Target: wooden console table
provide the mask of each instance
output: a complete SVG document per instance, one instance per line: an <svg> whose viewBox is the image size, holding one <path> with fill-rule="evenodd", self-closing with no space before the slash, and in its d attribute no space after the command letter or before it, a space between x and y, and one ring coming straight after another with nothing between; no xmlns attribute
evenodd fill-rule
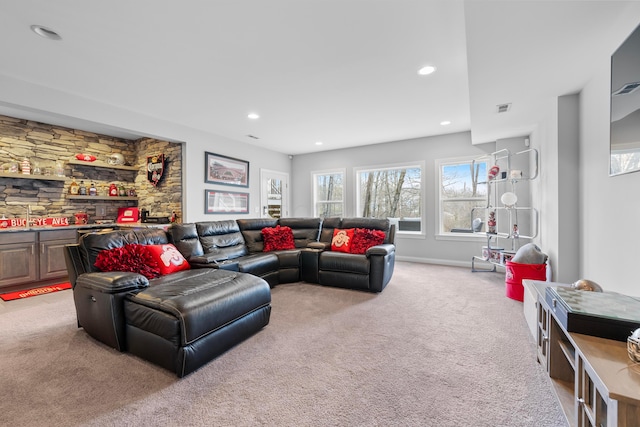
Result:
<svg viewBox="0 0 640 427"><path fill-rule="evenodd" d="M566 331L545 300L545 288L549 286L558 286L562 284L534 281L528 281L527 286L537 294L537 350L538 361L546 368L562 408L571 426L586 427L627 427L640 426L640 365L633 362L628 356L625 342L600 338Z"/></svg>

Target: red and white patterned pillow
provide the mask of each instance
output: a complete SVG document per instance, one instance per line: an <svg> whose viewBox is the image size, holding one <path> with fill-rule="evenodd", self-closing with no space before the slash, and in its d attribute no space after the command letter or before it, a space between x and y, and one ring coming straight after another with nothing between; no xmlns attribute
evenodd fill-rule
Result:
<svg viewBox="0 0 640 427"><path fill-rule="evenodd" d="M350 253L353 238L354 234L354 229L339 229L335 228L333 234L331 245L331 251Z"/></svg>
<svg viewBox="0 0 640 427"><path fill-rule="evenodd" d="M165 275L184 270L190 269L190 266L188 262L173 244L160 244L158 245L146 245L146 249L157 264L161 275Z"/></svg>

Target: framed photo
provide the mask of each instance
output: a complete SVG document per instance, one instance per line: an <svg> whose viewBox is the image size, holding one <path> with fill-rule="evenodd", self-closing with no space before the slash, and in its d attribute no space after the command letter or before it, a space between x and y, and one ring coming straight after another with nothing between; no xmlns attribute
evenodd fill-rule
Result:
<svg viewBox="0 0 640 427"><path fill-rule="evenodd" d="M249 213L249 193L232 192L228 192L213 190L205 190L205 214L228 214L232 213L239 214Z"/></svg>
<svg viewBox="0 0 640 427"><path fill-rule="evenodd" d="M214 184L231 185L241 187L249 187L249 162L208 152L205 152L205 182Z"/></svg>

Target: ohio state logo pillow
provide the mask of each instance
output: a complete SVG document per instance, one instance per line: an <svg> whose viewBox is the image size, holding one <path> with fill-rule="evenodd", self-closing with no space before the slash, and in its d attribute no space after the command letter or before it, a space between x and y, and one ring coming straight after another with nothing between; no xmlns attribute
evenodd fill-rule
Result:
<svg viewBox="0 0 640 427"><path fill-rule="evenodd" d="M333 237L331 243L331 251L350 253L351 244L353 239L354 229L334 229Z"/></svg>
<svg viewBox="0 0 640 427"><path fill-rule="evenodd" d="M173 244L161 244L159 245L146 245L147 251L151 254L152 258L156 261L161 275L165 275L184 270L190 269L190 266L187 261Z"/></svg>

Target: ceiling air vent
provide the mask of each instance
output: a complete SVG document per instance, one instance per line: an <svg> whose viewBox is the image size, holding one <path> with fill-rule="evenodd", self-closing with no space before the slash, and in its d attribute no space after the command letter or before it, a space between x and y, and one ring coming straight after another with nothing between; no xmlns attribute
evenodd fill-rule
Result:
<svg viewBox="0 0 640 427"><path fill-rule="evenodd" d="M247 135L246 136L252 139L258 140L259 138L259 137L249 134Z"/></svg>
<svg viewBox="0 0 640 427"><path fill-rule="evenodd" d="M501 104L497 105L497 113L504 113L510 110L511 106L511 103L507 103L505 104Z"/></svg>
<svg viewBox="0 0 640 427"><path fill-rule="evenodd" d="M612 95L616 96L619 95L624 95L632 93L640 87L640 82L635 82L631 83L626 84L616 91L614 91Z"/></svg>

